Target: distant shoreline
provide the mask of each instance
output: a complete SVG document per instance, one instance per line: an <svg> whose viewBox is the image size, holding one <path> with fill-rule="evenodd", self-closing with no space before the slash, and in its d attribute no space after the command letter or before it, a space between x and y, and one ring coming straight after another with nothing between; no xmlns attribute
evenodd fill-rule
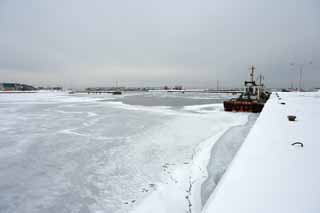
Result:
<svg viewBox="0 0 320 213"><path fill-rule="evenodd" d="M37 91L0 91L0 94L14 94L29 93L37 93Z"/></svg>

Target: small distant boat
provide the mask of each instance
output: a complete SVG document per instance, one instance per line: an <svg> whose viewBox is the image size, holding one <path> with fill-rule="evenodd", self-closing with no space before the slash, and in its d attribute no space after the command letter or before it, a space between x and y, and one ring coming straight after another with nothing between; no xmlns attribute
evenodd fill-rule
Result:
<svg viewBox="0 0 320 213"><path fill-rule="evenodd" d="M266 91L265 92L264 86L262 83L262 77L260 74L260 83L256 83L254 79L254 72L255 68L253 65L251 68L251 75L250 73L251 80L249 81L245 81L245 86L244 91L240 96L239 98L233 99L226 101L224 101L224 109L225 111L246 112L250 112L257 113L261 112L264 106L270 95L271 94Z"/></svg>
<svg viewBox="0 0 320 213"><path fill-rule="evenodd" d="M121 88L118 87L118 81L116 81L116 84L115 91L112 91L112 94L115 95L121 95L122 93Z"/></svg>
<svg viewBox="0 0 320 213"><path fill-rule="evenodd" d="M120 91L113 91L112 94L115 95L121 95L123 93Z"/></svg>

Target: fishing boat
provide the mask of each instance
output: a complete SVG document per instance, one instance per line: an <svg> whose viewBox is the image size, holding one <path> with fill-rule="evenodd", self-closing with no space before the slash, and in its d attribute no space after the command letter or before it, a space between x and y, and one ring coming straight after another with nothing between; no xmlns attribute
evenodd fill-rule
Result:
<svg viewBox="0 0 320 213"><path fill-rule="evenodd" d="M237 98L226 101L224 101L224 109L225 111L246 112L250 112L257 113L261 112L264 106L270 95L270 93L265 90L264 85L262 82L263 77L261 75L259 76L260 80L258 84L255 80L254 73L256 68L253 66L251 66L250 80L244 82L244 90L242 94Z"/></svg>

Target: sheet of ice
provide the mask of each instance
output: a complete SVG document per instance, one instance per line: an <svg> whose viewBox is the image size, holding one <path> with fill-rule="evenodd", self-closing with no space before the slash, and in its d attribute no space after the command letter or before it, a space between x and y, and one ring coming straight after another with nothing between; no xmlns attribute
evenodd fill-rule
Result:
<svg viewBox="0 0 320 213"><path fill-rule="evenodd" d="M281 213L285 212L296 213L306 212L311 213L315 213L320 212L320 173L317 164L320 160L320 144L317 139L317 132L319 129L317 123L320 118L320 92L308 93L298 93L279 93L280 99L274 94L271 97L254 126L212 195L210 197L203 211L205 213L213 212L226 213L232 213L236 212L243 213ZM293 122L288 122L287 115L297 115L297 121ZM304 147L290 145L295 142L302 142Z"/></svg>
<svg viewBox="0 0 320 213"><path fill-rule="evenodd" d="M242 125L246 123L248 114L241 114L221 112L221 105L218 109L217 104L210 104L212 105L187 106L183 108L188 111L208 112L208 108L215 110L210 113L206 113L205 117L211 121L203 126L194 126L191 132L197 132L202 128L206 128L206 126L212 126L211 135L204 139L197 145L195 145L192 155L189 159L183 162L183 166L181 163L167 163L163 165L163 178L154 192L139 203L131 212L136 213L145 213L154 212L159 213L178 212L201 212L202 207L201 198L201 187L203 183L208 177L207 167L212 149L215 143L231 126ZM184 134L190 134L188 131ZM186 135L188 139L190 136ZM232 145L232 140L230 144Z"/></svg>
<svg viewBox="0 0 320 213"><path fill-rule="evenodd" d="M134 105L155 106L163 106L180 107L196 105L200 105L217 103L221 103L222 101L235 96L231 94L213 94L207 93L209 94L201 93L179 93L157 92L149 92L145 93L134 93L130 95L121 96L112 101L120 101L126 104Z"/></svg>
<svg viewBox="0 0 320 213"><path fill-rule="evenodd" d="M247 116L233 113L226 113L217 108L210 106L197 106L182 108L133 106L117 102L101 101L107 99L112 99L112 95L69 95L65 93L35 93L33 94L1 94L0 99L0 212L127 212L133 208L143 208L146 199L151 199L158 192L177 193L177 199L182 202L177 205L182 210L188 209L188 203L185 197L185 187L189 187L189 179L194 182L192 195L197 197L191 199L195 208L200 208L200 193L201 181L205 179L206 167L214 141L226 131L231 126L245 123ZM161 205L163 199L159 199L157 205ZM176 177L180 184L175 184Z"/></svg>

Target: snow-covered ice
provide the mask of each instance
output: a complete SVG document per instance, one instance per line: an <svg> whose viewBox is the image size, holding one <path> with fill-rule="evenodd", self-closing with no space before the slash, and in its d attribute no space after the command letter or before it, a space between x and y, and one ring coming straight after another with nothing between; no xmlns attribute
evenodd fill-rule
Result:
<svg viewBox="0 0 320 213"><path fill-rule="evenodd" d="M197 94L183 96L178 94L142 94L130 94L118 97L107 94L101 95L71 95L64 93L49 93L44 92L29 94L0 94L0 212L167 212L185 212L189 210L189 202L192 202L192 212L201 212L201 185L207 177L207 168L212 146L230 127L247 123L248 114L227 113L222 111L222 104L217 102L226 97L220 96ZM132 103L134 96L138 97L142 104ZM152 104L144 98L149 97L158 104ZM202 105L197 104L200 99L205 100ZM190 182L193 188L189 193ZM161 104L162 99L167 99Z"/></svg>
<svg viewBox="0 0 320 213"><path fill-rule="evenodd" d="M236 212L241 213L282 213L286 212L295 213L316 213L320 212L320 174L317 163L320 161L320 144L316 135L319 130L320 110L320 92L294 92L292 93L279 93L279 98L273 93L246 139L213 193L210 197L203 210L204 213L214 212L225 213L232 213ZM292 115L297 116L297 120L293 122L288 121L287 116ZM302 142L304 146L291 146L296 142Z"/></svg>

